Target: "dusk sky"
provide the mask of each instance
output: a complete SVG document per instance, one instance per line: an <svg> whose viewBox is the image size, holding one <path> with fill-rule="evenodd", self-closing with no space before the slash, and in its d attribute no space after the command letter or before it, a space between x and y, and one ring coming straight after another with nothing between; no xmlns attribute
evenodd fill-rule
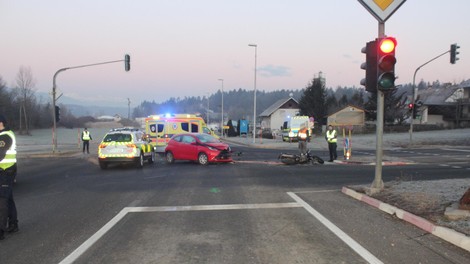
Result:
<svg viewBox="0 0 470 264"><path fill-rule="evenodd" d="M61 68L123 59L126 53L131 56L131 72L125 72L123 62L65 71L59 74L57 79L58 91L66 96L99 104L127 105L127 97L136 106L144 100L161 102L173 97L206 96L222 88L219 79L224 79L224 91L241 88L253 91L254 77L255 48L247 46L251 43L257 44L257 90L303 89L319 71L323 72L327 87L348 86L360 87L360 81L366 73L359 68L366 56L360 52L367 42L378 36L378 21L356 0L150 0L146 1L96 0L67 1L61 0L0 0L0 14L1 52L0 75L8 87L14 87L20 65L31 68L38 92L51 93L53 74ZM416 83L422 80L458 83L470 78L470 43L469 0L408 0L385 22L385 34L397 38L397 84L412 83L415 69L429 60L448 50L456 42L460 47L457 64L449 64L449 53L418 70Z"/></svg>

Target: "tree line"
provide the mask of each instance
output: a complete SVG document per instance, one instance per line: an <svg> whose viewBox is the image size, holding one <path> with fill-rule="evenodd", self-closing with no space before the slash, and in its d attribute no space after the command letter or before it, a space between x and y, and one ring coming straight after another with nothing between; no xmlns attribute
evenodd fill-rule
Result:
<svg viewBox="0 0 470 264"><path fill-rule="evenodd" d="M348 105L353 105L366 110L366 120L375 120L376 112L376 94L367 92L361 87L345 87L327 88L326 83L320 72L303 88L292 90L284 89L270 92L262 91L257 91L257 116L278 100L292 97L299 102L301 113L314 117L324 124L328 115ZM242 119L253 120L254 91L240 88L223 92L220 90L208 96L202 96L178 98L171 98L161 103L153 101L144 101L133 109L132 116L133 118L166 113L199 113L209 122L221 122L222 96L224 101L224 120L237 120ZM38 99L35 94L35 82L30 68L21 66L16 77L13 89L8 87L0 75L0 113L6 117L11 128L20 133L29 134L29 130L33 128L48 128L52 126L54 114L52 105L50 101L45 102ZM384 116L385 122L389 124L401 124L409 117L410 113L407 107L412 89L412 84L405 84L386 94ZM93 116L84 116L76 117L69 111L65 105L60 104L60 121L57 126L70 127L83 127L85 123L95 121ZM427 83L422 80L417 86L418 90L430 87L441 88L440 82Z"/></svg>
<svg viewBox="0 0 470 264"><path fill-rule="evenodd" d="M35 81L30 67L21 66L16 76L13 88L7 87L6 83L0 75L0 114L4 115L8 122L8 127L20 134L30 134L30 130L36 128L52 128L54 115L53 108L51 102L45 102L37 98L35 94ZM60 111L60 119L59 126L70 127L83 127L86 122L94 121L94 118L90 116L82 117L76 117L70 113L65 105L59 105Z"/></svg>

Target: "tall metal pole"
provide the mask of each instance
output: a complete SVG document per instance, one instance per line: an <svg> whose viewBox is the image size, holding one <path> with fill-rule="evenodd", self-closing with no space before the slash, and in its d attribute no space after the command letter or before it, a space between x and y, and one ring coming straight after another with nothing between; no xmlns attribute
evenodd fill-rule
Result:
<svg viewBox="0 0 470 264"><path fill-rule="evenodd" d="M130 121L130 106L131 102L129 98L127 98L128 102L128 118Z"/></svg>
<svg viewBox="0 0 470 264"><path fill-rule="evenodd" d="M254 101L253 120L253 143L257 142L256 141L256 91L257 93L256 86L257 68L257 44L250 44L247 46L253 47L255 48L255 52L254 77Z"/></svg>
<svg viewBox="0 0 470 264"><path fill-rule="evenodd" d="M376 160L375 175L374 180L371 187L371 193L375 193L379 192L383 189L384 185L382 177L382 170L383 148L383 137L384 115L384 94L381 90L377 89L377 113L376 136ZM384 30L385 32L385 26L383 22L379 22L378 27L378 37L382 39L385 35Z"/></svg>
<svg viewBox="0 0 470 264"><path fill-rule="evenodd" d="M210 100L210 93L208 93L207 104L207 112L206 110L207 116L207 124L211 123L210 122L209 113L210 115L210 104L209 106Z"/></svg>
<svg viewBox="0 0 470 264"><path fill-rule="evenodd" d="M222 137L224 136L224 132L223 128L224 124L224 99L224 80L222 79L218 79L218 81L221 81L221 87L222 92L221 93L222 97L221 102L221 133Z"/></svg>
<svg viewBox="0 0 470 264"><path fill-rule="evenodd" d="M53 147L52 152L55 153L57 149L57 129L56 116L55 118L56 112L55 114L56 108L56 79L57 75L61 72L70 69L68 68L64 68L60 69L54 74L53 79L52 99L52 117L53 121L52 136L52 141Z"/></svg>
<svg viewBox="0 0 470 264"><path fill-rule="evenodd" d="M57 125L55 117L55 111L57 98L56 97L56 78L59 73L66 70L80 68L88 67L106 64L119 62L126 61L124 60L116 60L114 61L110 61L91 64L77 66L64 68L60 69L54 74L53 78L52 99L52 117L53 121L52 134L52 143L53 147L52 151L54 154L57 149ZM130 55L126 55L127 58Z"/></svg>

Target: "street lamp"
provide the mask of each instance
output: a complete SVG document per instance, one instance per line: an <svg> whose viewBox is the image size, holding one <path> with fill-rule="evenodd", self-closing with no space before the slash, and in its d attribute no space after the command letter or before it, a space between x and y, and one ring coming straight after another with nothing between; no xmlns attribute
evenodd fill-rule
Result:
<svg viewBox="0 0 470 264"><path fill-rule="evenodd" d="M256 85L257 67L257 44L248 44L248 46L256 48L255 49L255 58L254 77L254 101L253 126L253 143L255 143L256 135Z"/></svg>
<svg viewBox="0 0 470 264"><path fill-rule="evenodd" d="M223 95L224 91L223 88L223 84L224 80L222 79L218 79L218 81L221 81L222 93L221 92L222 97L221 102L221 134L223 138L224 133L223 128L223 120L224 112Z"/></svg>

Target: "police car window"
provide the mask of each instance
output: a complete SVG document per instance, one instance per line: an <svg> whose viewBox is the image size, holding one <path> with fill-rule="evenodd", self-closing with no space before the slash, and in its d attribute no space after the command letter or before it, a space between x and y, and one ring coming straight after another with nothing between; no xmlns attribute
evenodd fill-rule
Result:
<svg viewBox="0 0 470 264"><path fill-rule="evenodd" d="M189 123L183 123L182 121L181 126L182 130L188 132L189 132Z"/></svg>
<svg viewBox="0 0 470 264"><path fill-rule="evenodd" d="M130 142L132 139L130 134L126 134L116 133L114 134L110 134L106 135L106 136L103 141L106 142L114 142L112 141L119 142Z"/></svg>

